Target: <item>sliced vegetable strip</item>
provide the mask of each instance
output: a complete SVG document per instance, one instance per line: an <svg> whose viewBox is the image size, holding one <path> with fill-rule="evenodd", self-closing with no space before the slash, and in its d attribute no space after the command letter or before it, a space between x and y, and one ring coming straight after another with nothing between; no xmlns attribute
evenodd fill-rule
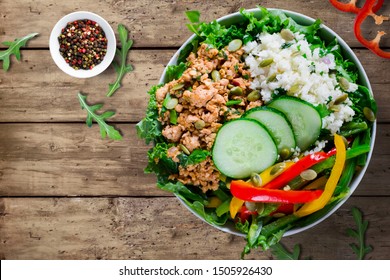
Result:
<svg viewBox="0 0 390 280"><path fill-rule="evenodd" d="M279 176L274 179L267 184L263 186L263 188L270 189L279 189L283 187L296 177L300 175L301 172L308 169L314 165L334 155L335 151L336 150L332 150L327 153L323 152L319 152L308 155L301 159L296 163L289 168Z"/></svg>
<svg viewBox="0 0 390 280"><path fill-rule="evenodd" d="M386 34L384 31L379 31L374 39L369 41L362 36L361 27L362 23L366 20L368 16L372 16L374 19L376 24L378 25L382 24L384 20L389 20L389 17L379 16L375 14L374 7L377 1L375 0L367 0L363 7L362 7L355 20L354 27L354 31L355 35L359 42L376 54L381 57L390 59L390 52L385 51L380 48L379 43L382 36Z"/></svg>
<svg viewBox="0 0 390 280"><path fill-rule="evenodd" d="M231 218L233 218L234 219L236 215L243 205L244 203L244 201L233 196L232 201L231 199L229 209Z"/></svg>
<svg viewBox="0 0 390 280"><path fill-rule="evenodd" d="M350 0L350 2L346 3L341 2L337 0L329 0L330 3L336 8L341 11L346 12L351 12L356 14L360 12L361 8L356 6L356 4L357 0ZM372 11L376 12L380 9L383 4L384 0L377 0L377 2L374 6Z"/></svg>
<svg viewBox="0 0 390 280"><path fill-rule="evenodd" d="M295 215L299 217L303 217L315 212L323 208L330 200L336 188L338 182L342 173L346 159L346 152L345 145L343 141L342 137L336 134L334 138L337 153L336 154L336 159L329 178L325 186L324 192L322 194L319 198L311 202L304 204L299 210L295 212Z"/></svg>
<svg viewBox="0 0 390 280"><path fill-rule="evenodd" d="M254 202L279 203L303 203L307 202L312 201L320 197L323 191L322 190L308 191L290 191L267 189L261 188L257 188L248 183L241 180L236 180L231 182L230 190L233 196L245 201Z"/></svg>
<svg viewBox="0 0 390 280"><path fill-rule="evenodd" d="M260 174L261 182L260 186L263 186L267 184L273 180L280 175L294 164L294 162L292 161L285 161L287 162L279 163L278 163L268 168L262 172Z"/></svg>

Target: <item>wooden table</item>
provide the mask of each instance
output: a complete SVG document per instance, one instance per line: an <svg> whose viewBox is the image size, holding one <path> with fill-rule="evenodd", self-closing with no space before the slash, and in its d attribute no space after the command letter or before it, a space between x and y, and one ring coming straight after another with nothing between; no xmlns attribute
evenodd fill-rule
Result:
<svg viewBox="0 0 390 280"><path fill-rule="evenodd" d="M171 195L155 188L155 176L143 174L148 147L136 136L135 125L144 115L148 98L146 92L150 86L157 83L165 65L176 50L190 35L185 26L184 10L198 9L206 21L237 11L240 7L253 8L259 1L140 1L88 1L72 0L64 1L38 0L30 2L19 0L0 0L0 41L12 40L32 32L39 32L40 36L30 42L23 52L22 63L13 60L10 72L0 72L0 259L238 259L245 243L243 239L217 230L194 217ZM348 244L355 241L346 235L346 228L355 226L350 211L352 205L361 208L370 223L366 241L374 246L374 251L367 256L371 259L390 259L390 185L389 181L390 163L389 155L390 125L390 60L381 59L362 47L355 38L352 30L354 15L339 12L324 0L298 1L260 1L265 7L289 9L317 18L341 35L354 50L364 66L369 77L379 106L377 139L372 160L364 179L352 197L333 215L319 225L305 232L284 239L284 244L290 248L297 243L302 244L303 256L310 256L314 259L355 259L354 255ZM116 78L112 68L97 77L89 79L75 79L61 72L51 59L48 48L49 34L55 23L64 15L77 10L86 10L101 14L115 29L120 22L127 26L135 43L128 59L136 70L125 77L122 88L111 98L104 98L109 83ZM100 140L98 126L88 128L85 124L86 112L81 110L76 96L79 91L88 94L89 103L104 102L106 109L115 109L117 113L111 121L124 133L123 141ZM250 254L249 258L262 259L272 258L271 253L258 250ZM390 2L382 10L382 14L390 14ZM390 35L384 45L390 49ZM381 26L389 31L390 23Z"/></svg>

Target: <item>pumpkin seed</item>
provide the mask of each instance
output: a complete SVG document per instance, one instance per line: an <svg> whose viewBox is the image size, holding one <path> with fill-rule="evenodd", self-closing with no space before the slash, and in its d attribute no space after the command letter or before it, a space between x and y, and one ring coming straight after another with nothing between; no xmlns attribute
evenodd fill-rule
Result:
<svg viewBox="0 0 390 280"><path fill-rule="evenodd" d="M199 130L203 129L205 126L205 122L202 120L197 120L195 123L195 128Z"/></svg>
<svg viewBox="0 0 390 280"><path fill-rule="evenodd" d="M180 149L185 153L185 154L190 155L190 152L187 148L187 147L182 144L179 144Z"/></svg>
<svg viewBox="0 0 390 280"><path fill-rule="evenodd" d="M239 39L234 39L236 40L232 40L228 45L228 51L233 52L234 52L240 49L242 45L242 41Z"/></svg>
<svg viewBox="0 0 390 280"><path fill-rule="evenodd" d="M231 84L228 84L227 87L229 89L231 89L235 87Z"/></svg>
<svg viewBox="0 0 390 280"><path fill-rule="evenodd" d="M274 165L270 172L270 175L273 176L278 174L282 172L285 167L285 163L283 162L279 163L278 163Z"/></svg>
<svg viewBox="0 0 390 280"><path fill-rule="evenodd" d="M274 73L268 77L266 81L268 83L275 81L277 76L277 73Z"/></svg>
<svg viewBox="0 0 390 280"><path fill-rule="evenodd" d="M283 148L280 152L280 156L282 160L284 160L290 157L291 153L290 149L286 148Z"/></svg>
<svg viewBox="0 0 390 280"><path fill-rule="evenodd" d="M252 102L255 101L259 100L260 98L260 92L257 90L253 90L253 91L249 93L247 97L248 101Z"/></svg>
<svg viewBox="0 0 390 280"><path fill-rule="evenodd" d="M288 94L294 94L298 92L300 90L301 86L299 83L296 83L292 85L288 91Z"/></svg>
<svg viewBox="0 0 390 280"><path fill-rule="evenodd" d="M172 87L172 90L178 90L183 88L184 87L184 83L179 83L175 85Z"/></svg>
<svg viewBox="0 0 390 280"><path fill-rule="evenodd" d="M251 178L251 183L256 187L260 187L262 184L262 180L259 174L255 173L252 173Z"/></svg>
<svg viewBox="0 0 390 280"><path fill-rule="evenodd" d="M257 207L256 203L247 201L245 202L245 206L249 211L253 212L251 211L256 211L256 207Z"/></svg>
<svg viewBox="0 0 390 280"><path fill-rule="evenodd" d="M291 30L287 29L282 29L280 33L281 36L284 40L289 41L293 40L294 39L294 35Z"/></svg>
<svg viewBox="0 0 390 280"><path fill-rule="evenodd" d="M221 79L219 71L215 70L213 70L211 74L212 78L214 82L217 82Z"/></svg>
<svg viewBox="0 0 390 280"><path fill-rule="evenodd" d="M342 76L339 80L340 87L344 90L346 91L348 90L350 85L348 81L348 80L343 77Z"/></svg>
<svg viewBox="0 0 390 280"><path fill-rule="evenodd" d="M172 110L173 109L177 106L175 105L178 105L178 99L176 98L172 98L168 99L165 103L165 107L169 110Z"/></svg>
<svg viewBox="0 0 390 280"><path fill-rule="evenodd" d="M233 87L230 91L230 93L231 95L240 96L243 94L243 91L241 87L237 86L235 87Z"/></svg>
<svg viewBox="0 0 390 280"><path fill-rule="evenodd" d="M301 178L308 181L313 180L317 177L317 173L312 169L308 169L303 171L302 171L300 175Z"/></svg>
<svg viewBox="0 0 390 280"><path fill-rule="evenodd" d="M274 59L272 58L268 58L263 60L262 60L259 65L261 67L266 67L273 63L274 61Z"/></svg>
<svg viewBox="0 0 390 280"><path fill-rule="evenodd" d="M363 113L367 120L371 121L369 122L374 122L376 119L374 112L369 108L368 107L364 107L363 109Z"/></svg>
<svg viewBox="0 0 390 280"><path fill-rule="evenodd" d="M348 95L346 94L344 94L340 96L335 100L334 100L333 104L336 105L338 105L344 102L348 97Z"/></svg>

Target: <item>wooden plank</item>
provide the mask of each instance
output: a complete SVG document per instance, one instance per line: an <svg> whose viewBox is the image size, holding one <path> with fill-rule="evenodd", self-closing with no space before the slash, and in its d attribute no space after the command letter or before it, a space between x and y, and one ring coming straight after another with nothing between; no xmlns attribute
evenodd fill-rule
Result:
<svg viewBox="0 0 390 280"><path fill-rule="evenodd" d="M10 40L32 32L39 32L41 36L30 43L29 47L48 47L49 36L52 28L58 20L68 13L81 10L91 11L101 15L116 29L118 23L125 24L129 29L137 47L176 47L181 45L191 34L184 25L188 22L184 14L185 10L200 10L203 21L210 21L230 13L237 12L240 7L249 8L254 8L259 2L250 0L238 1L226 1L221 4L211 1L147 1L143 0L127 1L118 1L114 0L97 2L73 0L61 1L38 0L27 4L22 0L3 0L1 4L0 19L0 41ZM278 8L292 10L314 18L321 18L323 22L345 39L349 45L356 47L360 46L353 34L353 23L355 15L338 11L327 2L322 0L304 1L267 0L260 3L264 6L270 8ZM390 9L389 5L385 5L381 12L387 15ZM390 46L390 38L384 39L385 46ZM372 27L367 27L367 32L372 33Z"/></svg>
<svg viewBox="0 0 390 280"><path fill-rule="evenodd" d="M0 194L6 196L10 195L25 196L37 195L42 196L126 195L136 196L143 195L171 195L156 189L155 184L155 176L144 174L143 170L147 163L147 154L148 147L144 145L143 141L137 139L134 125L123 125L119 126L126 138L122 141L100 140L99 129L96 125L91 130L84 124L19 124L11 125L5 124L1 125L0 138L0 181L1 187Z"/></svg>
<svg viewBox="0 0 390 280"><path fill-rule="evenodd" d="M10 72L0 71L0 122L80 122L85 120L85 112L81 110L76 95L79 91L89 94L88 99L89 103L104 102L106 109L114 109L118 112L111 120L115 121L136 122L144 117L148 99L147 91L153 85L157 84L165 66L175 51L171 50L133 50L129 56L129 60L135 66L135 71L125 76L122 87L112 98L104 98L109 83L115 80L115 74L112 68L97 77L86 79L76 79L66 75L58 69L52 60L48 51L43 50L25 51L23 53L23 63L14 63ZM380 105L378 117L380 122L390 122L390 104L389 100L390 92L390 76L387 71L390 67L390 60L380 59L366 50L356 50L357 55L361 61L371 81L375 97Z"/></svg>
<svg viewBox="0 0 390 280"><path fill-rule="evenodd" d="M199 220L188 211L174 198L60 198L2 198L0 202L0 259L238 259L245 243L243 238L224 233ZM288 238L283 239L283 243L290 249L298 242L302 245L303 257L311 257L315 259L356 259L348 244L356 241L346 235L346 228L355 226L350 211L352 205L357 206L362 209L370 223L367 235L367 243L374 246L374 251L366 257L370 259L390 259L390 231L388 197L352 198L328 219L311 229ZM247 258L254 259L268 259L272 257L269 251L265 253L255 249Z"/></svg>
<svg viewBox="0 0 390 280"><path fill-rule="evenodd" d="M124 141L101 140L98 127L94 125L91 129L81 124L0 124L0 196L7 196L132 196L170 195L155 188L155 176L143 174L143 169L147 163L146 155L148 148L141 140L137 139L134 125L122 124L118 126L124 134ZM378 133L373 158L363 181L356 191L355 195L390 195L390 184L388 179L390 170L389 144L390 140L390 124L383 124L378 126Z"/></svg>

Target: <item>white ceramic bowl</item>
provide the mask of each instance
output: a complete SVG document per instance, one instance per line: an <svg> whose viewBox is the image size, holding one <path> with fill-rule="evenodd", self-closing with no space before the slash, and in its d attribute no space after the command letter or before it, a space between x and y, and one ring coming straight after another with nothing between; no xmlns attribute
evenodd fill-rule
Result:
<svg viewBox="0 0 390 280"><path fill-rule="evenodd" d="M82 11L71 13L65 16L58 21L51 32L49 44L51 56L58 67L64 72L71 76L78 78L87 78L95 76L103 72L110 65L113 60L115 56L116 48L116 41L115 34L108 22L98 15L90 12ZM83 19L88 19L97 22L101 27L105 33L107 40L107 52L102 62L90 70L76 70L67 64L65 60L61 55L59 51L60 47L58 40L58 36L61 34L61 30L70 22Z"/></svg>
<svg viewBox="0 0 390 280"><path fill-rule="evenodd" d="M350 185L350 191L348 195L333 207L330 211L316 219L313 222L306 226L289 230L283 236L289 236L306 230L318 224L334 213L338 208L342 206L355 190L364 176L373 152L376 132L376 122L372 126L371 144L371 149L368 155L367 162L360 172L356 174ZM342 49L343 56L355 63L359 73L359 79L358 83L367 87L372 93L372 89L368 78L364 70L362 65L354 53L343 39L332 30L324 25L322 25L319 34L321 38L328 42L332 41L336 37ZM298 23L304 25L311 25L315 20L307 16L294 12L286 10L280 10L293 19ZM239 23L243 18L241 14L237 12L237 13L230 14L216 20L220 23L228 26L234 24ZM235 229L233 224L227 224L222 226L211 225L225 232L241 236L245 236L244 234ZM174 55L169 62L167 66L177 64L177 60L182 49L183 49L195 38L195 34L188 39ZM190 208L178 197L182 204L197 217L206 222L206 221ZM159 82L160 84L165 82L166 69L165 69ZM247 11L252 12L258 15L260 14L260 9L248 9ZM267 9L272 11L277 9Z"/></svg>

